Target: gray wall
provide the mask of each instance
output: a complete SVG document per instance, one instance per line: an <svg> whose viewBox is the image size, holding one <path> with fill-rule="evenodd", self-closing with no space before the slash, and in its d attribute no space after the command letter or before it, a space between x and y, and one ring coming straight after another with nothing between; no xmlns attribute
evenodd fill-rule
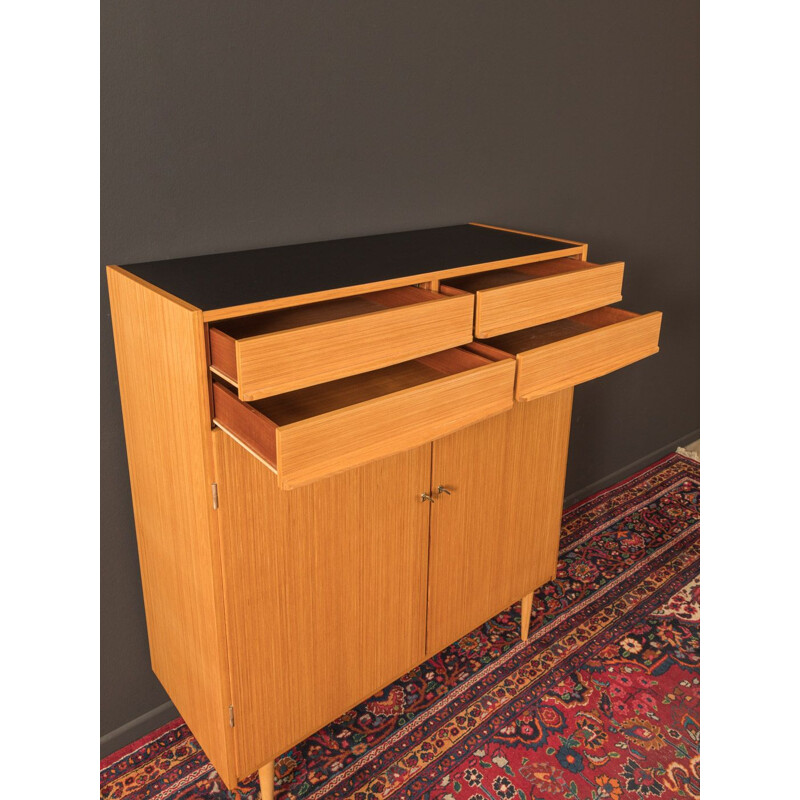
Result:
<svg viewBox="0 0 800 800"><path fill-rule="evenodd" d="M592 261L625 260L625 307L664 312L661 354L576 390L567 492L573 499L693 436L699 425L699 136L699 14L696 2L653 3L630 0L451 2L220 2L216 0L106 0L102 7L102 263L122 263L478 221L588 241ZM101 277L102 454L102 720L105 750L124 744L174 713L150 669L105 280Z"/></svg>

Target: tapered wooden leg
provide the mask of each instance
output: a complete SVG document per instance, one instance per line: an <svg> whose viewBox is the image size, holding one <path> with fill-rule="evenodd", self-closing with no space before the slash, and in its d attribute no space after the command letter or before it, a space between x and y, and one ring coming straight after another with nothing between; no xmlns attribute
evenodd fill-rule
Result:
<svg viewBox="0 0 800 800"><path fill-rule="evenodd" d="M261 791L261 800L273 800L274 794L274 762L270 762L259 769L259 780Z"/></svg>
<svg viewBox="0 0 800 800"><path fill-rule="evenodd" d="M523 597L521 601L521 638L524 642L528 638L532 607L533 593L531 593Z"/></svg>

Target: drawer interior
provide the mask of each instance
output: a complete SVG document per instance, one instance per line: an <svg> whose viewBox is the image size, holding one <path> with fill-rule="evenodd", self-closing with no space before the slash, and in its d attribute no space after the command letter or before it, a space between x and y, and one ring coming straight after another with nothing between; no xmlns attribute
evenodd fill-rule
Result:
<svg viewBox="0 0 800 800"><path fill-rule="evenodd" d="M276 434L277 428L325 414L430 382L448 376L490 364L506 356L499 353L496 359L459 348L454 348L376 370L250 402L243 402L221 381L213 381L215 422L242 440L254 452L276 468Z"/></svg>
<svg viewBox="0 0 800 800"><path fill-rule="evenodd" d="M223 333L236 340L357 316L395 307L435 301L442 298L442 294L410 286L396 289L385 290L271 311L249 316L230 319L215 324L212 329Z"/></svg>
<svg viewBox="0 0 800 800"><path fill-rule="evenodd" d="M579 272L599 266L575 259L566 258L520 265L510 268L466 275L448 279L447 284L440 287L443 294L452 289L474 293L480 291L502 287L538 279Z"/></svg>
<svg viewBox="0 0 800 800"><path fill-rule="evenodd" d="M321 324L341 321L381 311L430 303L447 299L447 295L411 286L384 290L266 312L260 314L234 318L217 323L209 328L209 341L212 370L235 383L238 379L236 344L245 340L277 334Z"/></svg>
<svg viewBox="0 0 800 800"><path fill-rule="evenodd" d="M497 336L483 341L492 347L505 353L515 356L522 352L533 350L591 331L597 330L627 320L639 317L636 313L619 308L603 307L563 319Z"/></svg>

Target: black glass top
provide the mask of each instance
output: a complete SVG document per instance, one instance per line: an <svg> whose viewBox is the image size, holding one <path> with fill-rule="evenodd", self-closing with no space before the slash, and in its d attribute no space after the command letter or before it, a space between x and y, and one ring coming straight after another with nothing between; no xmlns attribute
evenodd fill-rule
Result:
<svg viewBox="0 0 800 800"><path fill-rule="evenodd" d="M567 249L575 245L548 239L466 224L445 227L158 261L121 266L133 274L203 310L217 309L418 275L438 271Z"/></svg>

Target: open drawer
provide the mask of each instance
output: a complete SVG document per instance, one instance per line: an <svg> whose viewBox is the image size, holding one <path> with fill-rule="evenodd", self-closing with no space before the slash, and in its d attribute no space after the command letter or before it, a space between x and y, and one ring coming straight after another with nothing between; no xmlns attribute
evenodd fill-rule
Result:
<svg viewBox="0 0 800 800"><path fill-rule="evenodd" d="M658 352L662 313L656 312L640 315L622 309L605 307L557 321L492 338L470 346L487 357L500 358L505 355L517 356L517 374L515 396L517 400L527 400L557 391L601 376Z"/></svg>
<svg viewBox="0 0 800 800"><path fill-rule="evenodd" d="M497 361L459 347L354 376L245 404L221 380L213 382L214 422L277 473L279 487L288 489L409 449L512 408L515 360L502 354Z"/></svg>
<svg viewBox="0 0 800 800"><path fill-rule="evenodd" d="M549 322L620 301L624 267L622 262L600 265L569 258L557 259L450 279L439 289L443 293L466 291L475 294L475 337L485 338Z"/></svg>
<svg viewBox="0 0 800 800"><path fill-rule="evenodd" d="M472 339L473 299L464 293L448 296L410 286L278 310L217 323L209 328L209 338L211 370L235 386L241 400L254 400L368 371L467 343Z"/></svg>

